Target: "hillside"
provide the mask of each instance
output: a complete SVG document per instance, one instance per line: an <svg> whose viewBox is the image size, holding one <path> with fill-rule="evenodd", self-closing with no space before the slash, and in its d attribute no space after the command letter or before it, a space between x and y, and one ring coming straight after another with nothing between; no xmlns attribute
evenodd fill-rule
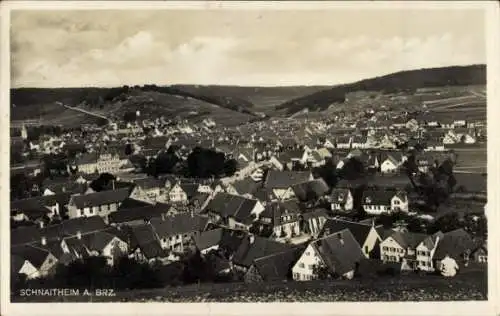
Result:
<svg viewBox="0 0 500 316"><path fill-rule="evenodd" d="M66 109L55 103L59 102L72 106L76 106L100 114L111 117L120 117L127 111L133 111L140 110L149 115L163 115L169 118L178 116L184 118L189 117L194 118L212 116L217 121L226 121L230 118L237 124L245 122L256 117L251 110L252 105L250 102L233 97L219 96L212 93L203 94L180 90L172 87L160 87L153 85L149 85L141 87L98 88L61 88L53 89L23 88L11 90L11 120L37 119L46 124L50 122L53 123L66 125L86 123L95 123L95 119L91 116Z"/></svg>
<svg viewBox="0 0 500 316"><path fill-rule="evenodd" d="M399 72L379 77L363 80L353 83L340 85L288 101L276 106L276 111L283 111L287 114L292 114L301 111L306 107L311 111L322 111L327 109L333 104L341 104L345 102L347 94L360 91L375 91L387 94L402 92L412 94L418 89L424 88L456 86L486 85L486 65L473 65L471 66L455 66L451 67L423 69Z"/></svg>
<svg viewBox="0 0 500 316"><path fill-rule="evenodd" d="M33 119L39 120L41 124L58 124L70 126L76 124L89 124L98 122L98 118L68 109L55 103L60 102L112 118L122 118L124 113L138 110L147 118L163 116L167 118L189 118L194 121L210 116L217 122L240 124L256 118L247 108L232 110L233 104L223 106L202 100L203 96L192 97L188 94L182 95L165 89L166 92L159 92L157 88L144 87L139 89L111 88L72 88L50 89L12 89L11 94L11 121Z"/></svg>
<svg viewBox="0 0 500 316"><path fill-rule="evenodd" d="M171 87L195 94L226 96L226 97L244 100L252 104L255 111L262 111L273 110L274 106L278 105L284 102L320 91L326 89L330 88L330 86L288 86L266 87L234 86L223 86L209 85L205 86L193 85L175 85Z"/></svg>

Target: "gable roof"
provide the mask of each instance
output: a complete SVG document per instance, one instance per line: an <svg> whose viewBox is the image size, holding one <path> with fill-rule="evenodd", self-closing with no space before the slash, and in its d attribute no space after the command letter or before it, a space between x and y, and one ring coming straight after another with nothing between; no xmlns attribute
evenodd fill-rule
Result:
<svg viewBox="0 0 500 316"><path fill-rule="evenodd" d="M419 233L403 232L399 231L395 231L387 237L390 237L396 241L401 247L405 249L410 248L415 249L418 245L418 244L428 237L428 235Z"/></svg>
<svg viewBox="0 0 500 316"><path fill-rule="evenodd" d="M150 222L156 234L161 238L169 236L187 233L195 231L203 231L208 223L208 218L197 215L192 215L188 213L182 213L171 216L159 217L152 218Z"/></svg>
<svg viewBox="0 0 500 316"><path fill-rule="evenodd" d="M198 249L202 250L207 249L214 246L219 245L223 237L223 232L224 232L223 228L219 228L215 229L202 232L198 235L194 237L194 240L196 245Z"/></svg>
<svg viewBox="0 0 500 316"><path fill-rule="evenodd" d="M165 182L160 179L159 179L152 177L148 177L146 178L138 179L134 179L133 182L134 184L144 190L147 190L157 188L161 188L165 186Z"/></svg>
<svg viewBox="0 0 500 316"><path fill-rule="evenodd" d="M36 268L39 269L43 264L47 258L51 253L45 249L40 248L30 245L22 245L18 246L11 246L11 254L28 261Z"/></svg>
<svg viewBox="0 0 500 316"><path fill-rule="evenodd" d="M257 236L249 237L244 238L233 257L233 262L238 265L246 267L250 267L254 260L273 254L275 254L287 250L291 249L293 246L282 243L277 242L269 239ZM253 242L249 241L253 237Z"/></svg>
<svg viewBox="0 0 500 316"><path fill-rule="evenodd" d="M365 257L358 243L348 228L343 230L312 242L311 245L316 249L318 254L324 263L332 273L342 275L355 269L357 263L358 263Z"/></svg>
<svg viewBox="0 0 500 316"><path fill-rule="evenodd" d="M131 229L131 249L139 248L144 256L148 259L159 258L163 258L167 256L168 252L162 249L158 239L150 223L136 226Z"/></svg>
<svg viewBox="0 0 500 316"><path fill-rule="evenodd" d="M271 218L271 222L273 226L281 225L282 224L297 221L298 219L298 215L301 211L293 207L293 204L287 204L280 202L272 202L265 205L264 211L260 214L260 218ZM284 215L291 215L290 220L284 221L282 217Z"/></svg>
<svg viewBox="0 0 500 316"><path fill-rule="evenodd" d="M471 251L474 247L474 243L471 237L464 229L460 228L443 234L443 236L438 243L437 248L434 255L434 259L442 259L448 255L453 258L457 258L463 254L467 251Z"/></svg>
<svg viewBox="0 0 500 316"><path fill-rule="evenodd" d="M170 207L169 205L159 203L154 205L149 205L141 207L125 209L116 211L109 214L109 223L122 223L139 220L149 220L152 218L162 216L160 215L165 214L169 211Z"/></svg>
<svg viewBox="0 0 500 316"><path fill-rule="evenodd" d="M283 280L287 279L288 275L304 249L304 247L300 246L281 252L269 255L264 257L258 258L254 260L253 264L261 277L264 281Z"/></svg>
<svg viewBox="0 0 500 316"><path fill-rule="evenodd" d="M256 181L249 177L236 181L230 184L239 194L248 194L246 193L253 195L258 189L260 185L260 183L256 182Z"/></svg>
<svg viewBox="0 0 500 316"><path fill-rule="evenodd" d="M269 170L267 174L266 178L264 182L264 187L272 189L285 189L291 187L296 184L305 182L310 180L312 176L311 171L285 171Z"/></svg>
<svg viewBox="0 0 500 316"><path fill-rule="evenodd" d="M387 190L371 188L372 189L365 190L363 193L362 205L391 205L391 199L396 195L397 191L393 190Z"/></svg>
<svg viewBox="0 0 500 316"><path fill-rule="evenodd" d="M370 225L353 222L338 219L328 218L324 224L322 229L319 235L320 237L327 236L340 231L347 229L350 231L360 246L362 246L365 242L367 237L371 230L372 226Z"/></svg>
<svg viewBox="0 0 500 316"><path fill-rule="evenodd" d="M210 201L205 209L206 210L219 214L223 217L233 217L238 221L242 223L248 223L250 219L251 212L255 206L259 202L256 200L247 198L222 192L218 192L214 198Z"/></svg>
<svg viewBox="0 0 500 316"><path fill-rule="evenodd" d="M130 188L122 188L115 190L110 190L98 192L82 195L74 195L71 199L73 203L77 208L82 209L86 207L90 207L122 202L129 197L130 193Z"/></svg>
<svg viewBox="0 0 500 316"><path fill-rule="evenodd" d="M315 200L323 196L328 193L330 189L326 183L323 179L315 179L313 180L304 182L293 185L292 188L297 198L302 201L306 201Z"/></svg>

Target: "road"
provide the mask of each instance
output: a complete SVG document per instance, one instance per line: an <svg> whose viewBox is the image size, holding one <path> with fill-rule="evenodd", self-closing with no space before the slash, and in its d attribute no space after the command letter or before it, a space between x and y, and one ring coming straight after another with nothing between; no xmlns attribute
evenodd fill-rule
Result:
<svg viewBox="0 0 500 316"><path fill-rule="evenodd" d="M77 107L72 107L64 104L60 102L55 102L60 105L61 105L66 108L72 110L77 111L93 116L100 118L105 119L109 121L111 120L109 118L102 115L98 114L88 111L82 109Z"/></svg>

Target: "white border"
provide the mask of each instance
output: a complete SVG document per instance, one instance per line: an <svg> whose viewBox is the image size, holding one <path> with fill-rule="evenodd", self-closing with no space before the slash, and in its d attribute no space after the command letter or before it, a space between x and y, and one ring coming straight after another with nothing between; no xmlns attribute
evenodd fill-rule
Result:
<svg viewBox="0 0 500 316"><path fill-rule="evenodd" d="M403 2L399 1L303 2L228 2L214 1L210 2L188 1L155 2L147 1L60 1L5 1L0 3L1 40L1 83L0 98L1 102L0 125L1 130L0 151L0 201L2 201L1 236L1 315L101 315L143 314L202 315L241 315L246 314L283 315L364 315L491 315L499 312L496 302L498 295L498 275L497 271L498 255L497 251L499 245L495 230L498 219L498 195L495 189L500 187L500 178L493 175L498 174L500 160L498 149L500 145L495 119L499 117L500 83L498 76L500 72L499 19L500 11L496 1L415 1ZM489 235L488 302L464 302L414 303L410 302L390 303L341 302L331 303L194 303L187 304L175 303L101 303L97 304L81 303L54 304L22 303L10 303L9 293L10 283L10 239L8 214L9 186L9 128L10 64L9 37L10 11L17 9L50 10L103 9L124 9L128 10L157 9L181 9L185 10L216 9L245 10L263 9L296 10L359 9L399 9L483 9L487 11L487 20L484 25L487 36L488 150L488 227Z"/></svg>

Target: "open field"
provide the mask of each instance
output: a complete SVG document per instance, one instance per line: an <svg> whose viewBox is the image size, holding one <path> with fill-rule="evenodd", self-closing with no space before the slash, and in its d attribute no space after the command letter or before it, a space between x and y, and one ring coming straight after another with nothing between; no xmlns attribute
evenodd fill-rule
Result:
<svg viewBox="0 0 500 316"><path fill-rule="evenodd" d="M248 284L240 283L200 284L178 287L169 287L161 289L139 290L119 292L113 297L88 297L83 296L61 297L14 297L12 301L21 302L25 301L36 302L53 301L62 302L114 302L231 302L324 302L347 301L425 301L462 300L487 300L487 278L485 269L478 267L469 267L468 271L464 271L453 278L447 279L438 275L420 276L416 274L403 275L398 277L367 277L362 279L297 282L275 282Z"/></svg>
<svg viewBox="0 0 500 316"><path fill-rule="evenodd" d="M457 160L457 164L454 168L455 172L487 173L487 152L486 143L481 146L470 148L455 148L454 150L457 154L458 158Z"/></svg>

